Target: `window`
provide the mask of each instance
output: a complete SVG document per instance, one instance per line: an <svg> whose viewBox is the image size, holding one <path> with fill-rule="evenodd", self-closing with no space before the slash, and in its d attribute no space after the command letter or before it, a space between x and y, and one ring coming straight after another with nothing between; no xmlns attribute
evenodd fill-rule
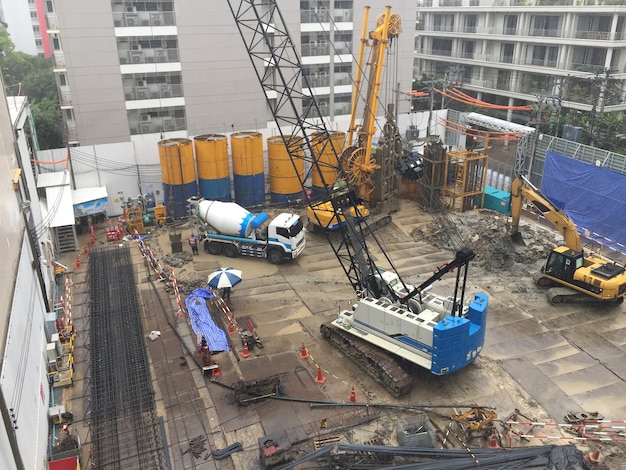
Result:
<svg viewBox="0 0 626 470"><path fill-rule="evenodd" d="M434 19L434 31L441 31L452 32L454 27L454 15L450 14L435 14Z"/></svg>
<svg viewBox="0 0 626 470"><path fill-rule="evenodd" d="M67 86L67 81L66 76L64 73L60 73L62 74L59 74L59 82L61 86Z"/></svg>
<svg viewBox="0 0 626 470"><path fill-rule="evenodd" d="M465 18L465 23L464 25L466 34L467 33L474 33L476 32L477 24L477 15L466 15Z"/></svg>
<svg viewBox="0 0 626 470"><path fill-rule="evenodd" d="M559 34L559 23L560 19L559 16L549 16L534 16L532 19L531 36L557 37Z"/></svg>
<svg viewBox="0 0 626 470"><path fill-rule="evenodd" d="M513 63L514 51L514 44L510 43L506 43L501 45L501 54L500 61L504 63Z"/></svg>
<svg viewBox="0 0 626 470"><path fill-rule="evenodd" d="M58 37L54 37L53 40L53 49L57 51L60 50L61 50L60 42Z"/></svg>
<svg viewBox="0 0 626 470"><path fill-rule="evenodd" d="M518 15L506 15L504 19L504 34L509 35L516 35L518 17L516 16Z"/></svg>

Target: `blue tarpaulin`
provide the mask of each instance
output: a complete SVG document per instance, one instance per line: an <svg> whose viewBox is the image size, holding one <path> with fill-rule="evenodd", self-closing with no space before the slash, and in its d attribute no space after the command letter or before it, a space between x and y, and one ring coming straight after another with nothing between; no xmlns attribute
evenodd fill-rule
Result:
<svg viewBox="0 0 626 470"><path fill-rule="evenodd" d="M225 332L216 325L213 320L206 304L205 299L213 299L215 296L212 291L206 288L200 288L195 290L185 299L185 303L191 323L192 329L196 334L201 333L207 342L211 352L227 351L230 350Z"/></svg>
<svg viewBox="0 0 626 470"><path fill-rule="evenodd" d="M613 244L615 249L623 252L626 245L626 224L624 223L626 211L626 176L609 170L563 156L548 150L546 159L541 187L542 193L554 204L560 209L564 211L577 227L580 232L606 245Z"/></svg>

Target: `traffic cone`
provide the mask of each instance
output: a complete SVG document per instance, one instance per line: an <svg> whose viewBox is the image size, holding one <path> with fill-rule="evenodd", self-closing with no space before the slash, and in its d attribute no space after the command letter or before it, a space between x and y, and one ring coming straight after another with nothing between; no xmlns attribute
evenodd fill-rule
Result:
<svg viewBox="0 0 626 470"><path fill-rule="evenodd" d="M602 445L598 445L593 451L589 453L584 456L584 461L588 464L593 466L599 464L600 462L599 456Z"/></svg>
<svg viewBox="0 0 626 470"><path fill-rule="evenodd" d="M83 248L83 252L85 255L89 255L90 252L88 247L85 245Z"/></svg>
<svg viewBox="0 0 626 470"><path fill-rule="evenodd" d="M228 334L233 334L237 331L236 330L232 317L231 317L229 321L228 330Z"/></svg>
<svg viewBox="0 0 626 470"><path fill-rule="evenodd" d="M248 347L248 343L247 340L244 340L244 348L242 352L240 354L242 357L247 358L251 356L251 352L250 354Z"/></svg>
<svg viewBox="0 0 626 470"><path fill-rule="evenodd" d="M497 431L494 427L491 437L489 440L486 444L487 448L495 449L500 448L500 446L497 439L498 438Z"/></svg>
<svg viewBox="0 0 626 470"><path fill-rule="evenodd" d="M303 342L302 343L299 356L300 356L301 359L306 359L310 356L309 355L308 351Z"/></svg>
<svg viewBox="0 0 626 470"><path fill-rule="evenodd" d="M77 256L76 266L75 264L75 269L82 269L82 265L80 261L80 255Z"/></svg>
<svg viewBox="0 0 626 470"><path fill-rule="evenodd" d="M221 376L222 375L222 371L221 368L218 363L214 363L217 367L212 370L212 378L217 378Z"/></svg>
<svg viewBox="0 0 626 470"><path fill-rule="evenodd" d="M322 384L326 381L326 377L323 376L321 368L318 365L317 367L317 375L314 381L317 383Z"/></svg>
<svg viewBox="0 0 626 470"><path fill-rule="evenodd" d="M356 398L355 389L353 385L350 393L349 402L353 402L353 403L357 401Z"/></svg>

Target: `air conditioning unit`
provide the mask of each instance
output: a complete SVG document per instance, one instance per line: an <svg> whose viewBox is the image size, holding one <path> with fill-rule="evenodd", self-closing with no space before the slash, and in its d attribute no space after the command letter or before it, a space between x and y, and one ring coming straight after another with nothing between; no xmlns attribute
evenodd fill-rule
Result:
<svg viewBox="0 0 626 470"><path fill-rule="evenodd" d="M142 50L142 46L139 44L135 44L131 45L131 50L136 51L140 51Z"/></svg>
<svg viewBox="0 0 626 470"><path fill-rule="evenodd" d="M144 122L150 122L151 120L151 116L147 114L145 114L141 116L141 121Z"/></svg>
<svg viewBox="0 0 626 470"><path fill-rule="evenodd" d="M139 87L145 87L146 85L146 84L145 80L137 80L136 82L136 86Z"/></svg>
<svg viewBox="0 0 626 470"><path fill-rule="evenodd" d="M163 117L162 119L163 131L174 131L175 129L175 123L174 118L170 117Z"/></svg>
<svg viewBox="0 0 626 470"><path fill-rule="evenodd" d="M137 92L137 98L140 99L149 99L149 92L147 88L143 88L145 89L138 89Z"/></svg>
<svg viewBox="0 0 626 470"><path fill-rule="evenodd" d="M574 126L570 124L565 124L562 129L562 138L568 140L580 143L583 139L584 133L584 127Z"/></svg>
<svg viewBox="0 0 626 470"><path fill-rule="evenodd" d="M137 21L139 20L135 17L127 17L126 20L126 26L128 27L132 27L137 26Z"/></svg>
<svg viewBox="0 0 626 470"><path fill-rule="evenodd" d="M152 133L153 131L152 125L148 123L142 123L141 127L140 127L142 135L143 134L145 134Z"/></svg>
<svg viewBox="0 0 626 470"><path fill-rule="evenodd" d="M144 59L143 56L144 55L140 52L136 53L133 53L132 56L132 62L135 63L143 63Z"/></svg>
<svg viewBox="0 0 626 470"><path fill-rule="evenodd" d="M132 13L136 13L137 11L136 7L132 6L126 8L126 12Z"/></svg>
<svg viewBox="0 0 626 470"><path fill-rule="evenodd" d="M160 89L161 97L171 97L172 93L172 89L171 85L167 84L163 84L165 85L161 85Z"/></svg>

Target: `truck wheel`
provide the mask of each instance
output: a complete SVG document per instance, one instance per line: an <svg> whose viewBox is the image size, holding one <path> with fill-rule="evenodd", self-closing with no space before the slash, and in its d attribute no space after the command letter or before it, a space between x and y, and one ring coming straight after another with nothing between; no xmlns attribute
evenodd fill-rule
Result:
<svg viewBox="0 0 626 470"><path fill-rule="evenodd" d="M235 258L239 256L239 252L237 246L233 244L225 244L223 247L223 252L225 256L231 258Z"/></svg>
<svg viewBox="0 0 626 470"><path fill-rule="evenodd" d="M269 251L268 250L267 257L268 261L272 264L279 265L277 264L282 264L284 261L284 257L282 251L281 251L277 249L273 249Z"/></svg>
<svg viewBox="0 0 626 470"><path fill-rule="evenodd" d="M213 255L217 255L221 254L222 250L222 245L220 242L212 241L208 243L208 253Z"/></svg>

